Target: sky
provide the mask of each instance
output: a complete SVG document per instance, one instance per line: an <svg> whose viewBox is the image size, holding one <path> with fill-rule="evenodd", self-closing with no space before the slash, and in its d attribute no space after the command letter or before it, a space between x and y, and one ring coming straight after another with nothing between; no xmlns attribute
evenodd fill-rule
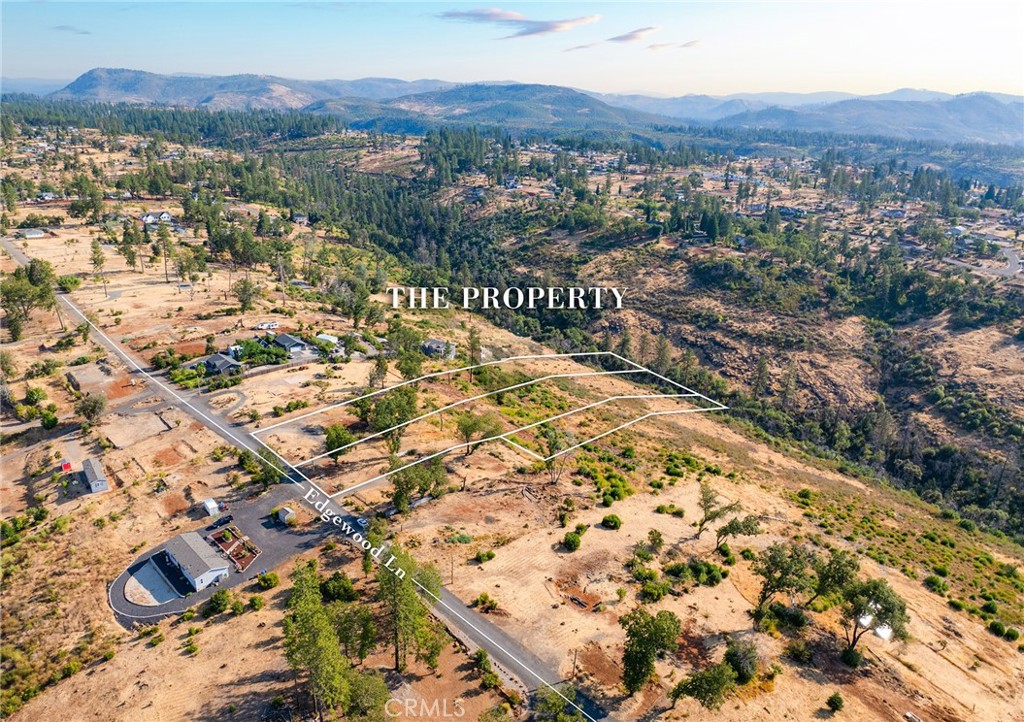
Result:
<svg viewBox="0 0 1024 722"><path fill-rule="evenodd" d="M128 68L163 73L233 74L250 73L305 79L391 77L406 79L433 78L457 82L510 80L561 85L602 92L641 92L670 95L781 91L806 92L829 90L868 94L909 87L956 93L984 90L1024 95L1024 2L835 2L828 0L796 2L498 2L260 2L53 2L34 0L2 0L2 77L71 79L94 67Z"/></svg>

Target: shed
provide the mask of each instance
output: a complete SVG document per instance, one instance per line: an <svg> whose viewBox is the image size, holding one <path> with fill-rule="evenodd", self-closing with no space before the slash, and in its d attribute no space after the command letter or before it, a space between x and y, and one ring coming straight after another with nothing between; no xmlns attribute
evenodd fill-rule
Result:
<svg viewBox="0 0 1024 722"><path fill-rule="evenodd" d="M277 517L280 522L287 524L297 519L296 515L293 509L287 506L284 506L277 510Z"/></svg>
<svg viewBox="0 0 1024 722"><path fill-rule="evenodd" d="M218 502L214 498L210 498L203 501L202 504L208 515L214 517L219 516L220 512L220 507Z"/></svg>

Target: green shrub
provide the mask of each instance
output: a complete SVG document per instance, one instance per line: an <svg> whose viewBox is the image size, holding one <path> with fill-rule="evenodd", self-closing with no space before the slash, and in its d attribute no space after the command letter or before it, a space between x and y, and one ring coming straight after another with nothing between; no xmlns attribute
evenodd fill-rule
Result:
<svg viewBox="0 0 1024 722"><path fill-rule="evenodd" d="M562 540L562 544L569 552L574 552L580 548L581 544L581 539L578 533L572 532L567 532Z"/></svg>
<svg viewBox="0 0 1024 722"><path fill-rule="evenodd" d="M1011 642L1016 641L1020 636L1020 631L1016 628L1011 627L1006 629L1005 633L1003 635L1004 639Z"/></svg>
<svg viewBox="0 0 1024 722"><path fill-rule="evenodd" d="M923 581L924 586L934 593L942 595L948 591L948 584L938 576L932 575L928 575Z"/></svg>
<svg viewBox="0 0 1024 722"><path fill-rule="evenodd" d="M840 693L837 691L830 696L826 701L826 705L833 713L841 711L844 706L844 700Z"/></svg>
<svg viewBox="0 0 1024 722"><path fill-rule="evenodd" d="M620 529L622 524L621 520L616 514L611 514L604 517L601 522L601 525L607 529L616 530Z"/></svg>
<svg viewBox="0 0 1024 722"><path fill-rule="evenodd" d="M796 638L788 642L785 647L785 655L797 663L806 665L811 663L813 659L813 648L803 639Z"/></svg>
<svg viewBox="0 0 1024 722"><path fill-rule="evenodd" d="M993 600L990 600L981 606L981 611L985 613L992 614L997 613L998 609L997 603Z"/></svg>
<svg viewBox="0 0 1024 722"><path fill-rule="evenodd" d="M968 532L973 532L977 529L977 525L972 521L968 519L962 519L958 522L958 526Z"/></svg>
<svg viewBox="0 0 1024 722"><path fill-rule="evenodd" d="M670 583L650 580L644 583L641 589L641 599L646 602L656 602L661 600L670 591L671 587Z"/></svg>
<svg viewBox="0 0 1024 722"><path fill-rule="evenodd" d="M759 660L756 645L749 641L729 640L724 660L736 673L736 680L741 685L750 682L756 674Z"/></svg>
<svg viewBox="0 0 1024 722"><path fill-rule="evenodd" d="M248 604L251 610L258 611L264 607L264 601L263 597L257 594L250 597L248 601Z"/></svg>
<svg viewBox="0 0 1024 722"><path fill-rule="evenodd" d="M1004 624L998 620L992 620L988 626L989 631L993 634L1000 637L1004 635L1006 631Z"/></svg>
<svg viewBox="0 0 1024 722"><path fill-rule="evenodd" d="M231 596L229 590L222 589L215 592L210 598L205 612L206 616L213 616L221 613L227 610L231 604Z"/></svg>
<svg viewBox="0 0 1024 722"><path fill-rule="evenodd" d="M846 665L852 668L858 668L863 662L863 657L862 653L852 647L845 647L841 653L840 658Z"/></svg>
<svg viewBox="0 0 1024 722"><path fill-rule="evenodd" d="M953 609L957 611L962 611L966 605L961 600L953 599L948 600L948 605Z"/></svg>
<svg viewBox="0 0 1024 722"><path fill-rule="evenodd" d="M482 550L477 552L475 559L478 563L483 563L492 559L495 558L495 552L492 550Z"/></svg>
<svg viewBox="0 0 1024 722"><path fill-rule="evenodd" d="M269 572L258 575L257 580L259 587L264 590L268 590L278 586L280 582L279 577L275 572Z"/></svg>

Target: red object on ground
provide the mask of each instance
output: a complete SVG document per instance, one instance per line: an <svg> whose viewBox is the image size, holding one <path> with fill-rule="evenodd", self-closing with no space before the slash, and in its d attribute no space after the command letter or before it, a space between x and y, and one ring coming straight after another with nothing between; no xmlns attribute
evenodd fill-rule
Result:
<svg viewBox="0 0 1024 722"><path fill-rule="evenodd" d="M72 467L70 462L66 460L62 461L61 470L63 472L70 472Z"/></svg>

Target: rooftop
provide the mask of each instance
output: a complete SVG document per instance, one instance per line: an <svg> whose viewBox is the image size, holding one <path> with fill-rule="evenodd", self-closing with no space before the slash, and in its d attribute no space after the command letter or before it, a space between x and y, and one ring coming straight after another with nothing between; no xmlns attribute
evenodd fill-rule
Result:
<svg viewBox="0 0 1024 722"><path fill-rule="evenodd" d="M227 562L219 556L212 546L205 541L197 532L187 532L169 541L166 548L178 563L194 579L214 569L227 568Z"/></svg>

